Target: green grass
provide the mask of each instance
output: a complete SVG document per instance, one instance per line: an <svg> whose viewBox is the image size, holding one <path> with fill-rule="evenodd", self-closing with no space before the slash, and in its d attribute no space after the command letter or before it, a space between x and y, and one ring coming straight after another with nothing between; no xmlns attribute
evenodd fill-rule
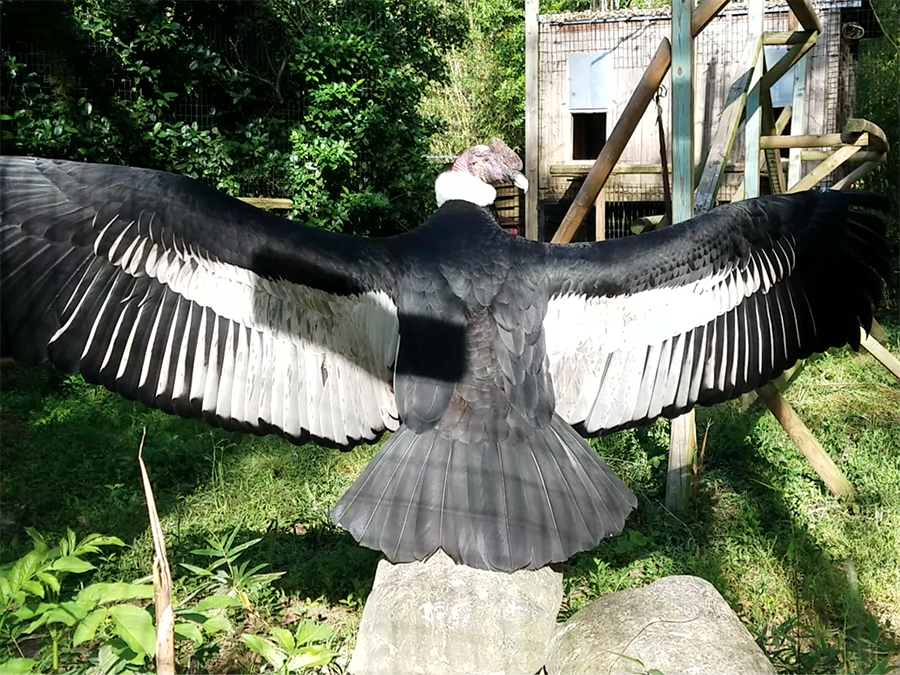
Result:
<svg viewBox="0 0 900 675"><path fill-rule="evenodd" d="M594 441L599 451L639 496L639 505L624 533L562 565L566 592L561 620L601 594L645 584L669 574L696 574L712 582L757 637L781 672L877 672L889 654L898 652L896 626L900 625L900 383L866 353L839 349L808 361L785 395L859 493L850 503L831 495L760 402L743 412L736 402L697 412L700 435L708 427L707 449L696 496L687 513L672 515L663 506L668 422ZM195 581L178 563L204 564L191 550L204 546L209 535L224 537L239 527L236 542L262 537L244 558L285 574L244 619L243 629L265 631L269 626L290 625L303 615L327 621L336 629L345 664L365 597L371 588L378 556L329 523L327 513L377 448L367 446L348 453L211 429L196 421L167 416L50 369L4 368L0 401L2 444L0 563L14 560L31 549L23 528L31 526L55 540L69 527L81 534L96 532L121 537L130 547L99 559L93 581L130 580L149 574L153 552L136 457L143 428L147 430L144 457L154 487L178 590L187 591ZM194 656L191 670L258 672L259 664L236 637ZM900 327L888 325L893 353L900 353Z"/></svg>

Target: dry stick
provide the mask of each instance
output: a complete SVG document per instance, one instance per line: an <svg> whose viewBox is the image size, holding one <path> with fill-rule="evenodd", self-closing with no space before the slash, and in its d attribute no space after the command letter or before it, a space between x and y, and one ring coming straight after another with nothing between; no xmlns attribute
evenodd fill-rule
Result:
<svg viewBox="0 0 900 675"><path fill-rule="evenodd" d="M829 489L838 496L849 497L855 494L854 488L838 469L830 457L810 432L801 419L786 400L781 395L773 384L769 383L756 388L756 391L788 434L796 446L806 458Z"/></svg>
<svg viewBox="0 0 900 675"><path fill-rule="evenodd" d="M165 542L157 511L150 481L142 458L146 429L144 427L138 454L138 459L148 508L155 551L153 570L154 602L157 628L156 635L156 653L157 675L175 675L174 644L174 615L171 602L172 592L172 580L170 568L167 559Z"/></svg>

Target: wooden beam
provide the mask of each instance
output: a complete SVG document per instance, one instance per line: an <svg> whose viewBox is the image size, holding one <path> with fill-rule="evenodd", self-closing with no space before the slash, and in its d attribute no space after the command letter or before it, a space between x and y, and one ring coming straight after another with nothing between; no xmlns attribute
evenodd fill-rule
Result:
<svg viewBox="0 0 900 675"><path fill-rule="evenodd" d="M792 120L792 134L799 135L805 135L807 127L806 83L809 58L804 57L797 62L794 71L793 94L792 105L793 109ZM802 160L801 150L792 147L789 154L788 185L794 184L799 181L802 176Z"/></svg>
<svg viewBox="0 0 900 675"><path fill-rule="evenodd" d="M853 145L859 147L866 147L869 143L868 134L863 133L849 143L844 141L850 137L846 134L832 133L831 134L813 135L761 136L760 141L760 148L814 148Z"/></svg>
<svg viewBox="0 0 900 675"><path fill-rule="evenodd" d="M294 207L293 200L280 198L264 198L242 197L238 197L239 200L261 209L279 209L288 210Z"/></svg>
<svg viewBox="0 0 900 675"><path fill-rule="evenodd" d="M781 194L785 192L787 187L780 155L780 150L770 149L763 151L765 168L770 180L771 189L773 193ZM769 91L764 89L762 93L763 115L763 124L767 133L776 134L780 133L777 129Z"/></svg>
<svg viewBox="0 0 900 675"><path fill-rule="evenodd" d="M765 31L763 34L763 44L770 46L778 46L802 44L808 41L813 32L809 31Z"/></svg>
<svg viewBox="0 0 900 675"><path fill-rule="evenodd" d="M761 53L761 40L747 42L740 61L740 72L730 88L725 107L719 117L694 200L694 209L696 213L702 213L710 209L715 202L726 161L730 154L742 117L752 73Z"/></svg>
<svg viewBox="0 0 900 675"><path fill-rule="evenodd" d="M872 335L868 334L861 328L860 333L862 346L886 368L900 380L900 360L878 342Z"/></svg>
<svg viewBox="0 0 900 675"><path fill-rule="evenodd" d="M855 134L867 134L869 143L876 151L887 153L890 149L889 143L883 130L878 126L868 120L857 118L849 118L844 127L844 135L848 136L852 139Z"/></svg>
<svg viewBox="0 0 900 675"><path fill-rule="evenodd" d="M529 185L525 194L524 207L525 237L531 240L538 239L539 156L540 149L539 126L539 27L538 22L539 0L526 0L525 5L525 164L525 175Z"/></svg>
<svg viewBox="0 0 900 675"><path fill-rule="evenodd" d="M774 125L774 134L781 134L786 127L792 116L792 108L789 104L782 111ZM732 202L740 201L745 198L745 184L743 180L734 193L731 199ZM769 159L760 159L760 171L764 168L765 164Z"/></svg>
<svg viewBox="0 0 900 675"><path fill-rule="evenodd" d="M765 59L761 50L754 65L747 97L745 116L745 170L744 174L746 196L751 198L758 197L760 193L760 174L758 169L760 153L760 139L762 127L762 99L763 85L761 81L765 70ZM763 29L764 0L748 0L748 41L761 41Z"/></svg>
<svg viewBox="0 0 900 675"><path fill-rule="evenodd" d="M602 189L595 202L595 241L604 241L606 238L606 200L604 191Z"/></svg>
<svg viewBox="0 0 900 675"><path fill-rule="evenodd" d="M823 179L860 150L854 146L846 146L837 149L830 157L806 175L797 183L791 186L786 193L795 193L810 189L815 186Z"/></svg>
<svg viewBox="0 0 900 675"><path fill-rule="evenodd" d="M799 150L801 161L811 161L820 162L826 160L833 154L833 150ZM873 151L861 151L856 154L848 161L859 162L871 162L880 163L886 159L886 154Z"/></svg>
<svg viewBox="0 0 900 675"><path fill-rule="evenodd" d="M822 28L820 21L816 13L809 0L787 0L789 6L799 22L806 30L821 32Z"/></svg>
<svg viewBox="0 0 900 675"><path fill-rule="evenodd" d="M803 58L804 55L816 45L817 34L814 33L809 36L806 42L792 46L790 50L767 72L763 76L761 81L764 88L771 89L787 72L790 68Z"/></svg>
<svg viewBox="0 0 900 675"><path fill-rule="evenodd" d="M843 475L797 414L772 383L759 386L756 391L802 453L825 484L835 495L848 497L856 493L852 486Z"/></svg>
<svg viewBox="0 0 900 675"><path fill-rule="evenodd" d="M694 43L691 27L693 0L672 0L672 102L671 111L673 188L672 193L672 222L676 223L688 220L693 216L693 198L694 146L693 142L694 116L693 80L694 70ZM682 511L687 507L691 492L691 481L696 450L696 427L694 410L672 420L671 424L665 504L672 513Z"/></svg>
<svg viewBox="0 0 900 675"><path fill-rule="evenodd" d="M573 201L560 226L552 239L552 243L567 243L571 241L586 213L604 186L614 166L631 137L653 96L658 89L671 63L671 42L664 38L644 73L623 112Z"/></svg>
<svg viewBox="0 0 900 675"><path fill-rule="evenodd" d="M881 154L881 159L867 162L859 166L843 178L837 181L832 187L832 189L841 190L849 186L864 175L879 167L883 162L886 156ZM847 161L854 159L856 157L851 157Z"/></svg>
<svg viewBox="0 0 900 675"><path fill-rule="evenodd" d="M870 330L870 334L879 342L885 342L889 340L889 335L876 319L873 318Z"/></svg>
<svg viewBox="0 0 900 675"><path fill-rule="evenodd" d="M729 2L729 0L704 0L692 11L691 22L691 33L693 37L697 36Z"/></svg>
<svg viewBox="0 0 900 675"><path fill-rule="evenodd" d="M549 168L549 175L559 177L582 178L588 175L593 164L583 163L566 163L564 164L552 164ZM661 165L629 164L618 164L611 170L611 175L661 175ZM743 173L744 165L726 164L724 168L724 173ZM671 169L667 173L672 174Z"/></svg>
<svg viewBox="0 0 900 675"><path fill-rule="evenodd" d="M665 75L671 63L671 43L664 39L644 73L607 142L597 159L594 167L577 195L553 239L553 243L566 243L570 241L588 210L608 178L611 166L615 164L637 125L652 97ZM722 10L729 0L704 0L692 13L691 22L691 32L694 37ZM621 131L614 146L609 145L617 131ZM622 123L627 118L627 124Z"/></svg>

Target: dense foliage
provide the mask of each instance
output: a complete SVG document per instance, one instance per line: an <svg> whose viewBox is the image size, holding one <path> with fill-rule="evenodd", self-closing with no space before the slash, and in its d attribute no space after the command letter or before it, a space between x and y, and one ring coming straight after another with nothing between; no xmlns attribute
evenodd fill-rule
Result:
<svg viewBox="0 0 900 675"><path fill-rule="evenodd" d="M884 36L877 39L861 40L855 114L879 125L885 132L891 147L887 160L882 167L868 175L864 180L864 186L893 198L895 219L890 227L890 234L895 246L894 251L900 248L900 159L900 89L897 84L900 73L900 6L892 0L873 0L872 5Z"/></svg>
<svg viewBox="0 0 900 675"><path fill-rule="evenodd" d="M365 233L392 233L418 223L433 205L431 185L436 168L426 160L429 141L439 122L416 109L427 83L445 75L444 52L461 41L463 24L450 6L436 1L354 0L349 2L272 0L257 2L142 0L70 0L48 3L8 0L0 4L5 37L2 52L2 94L3 152L116 163L164 169L196 177L232 194L294 198L296 217L319 226Z"/></svg>

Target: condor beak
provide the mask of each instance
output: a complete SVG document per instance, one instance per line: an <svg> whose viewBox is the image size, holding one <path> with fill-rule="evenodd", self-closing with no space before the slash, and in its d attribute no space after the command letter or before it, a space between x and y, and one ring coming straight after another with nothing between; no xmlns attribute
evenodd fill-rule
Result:
<svg viewBox="0 0 900 675"><path fill-rule="evenodd" d="M527 178L520 172L511 172L509 177L511 178L515 186L519 188L525 192L527 192L529 185Z"/></svg>

